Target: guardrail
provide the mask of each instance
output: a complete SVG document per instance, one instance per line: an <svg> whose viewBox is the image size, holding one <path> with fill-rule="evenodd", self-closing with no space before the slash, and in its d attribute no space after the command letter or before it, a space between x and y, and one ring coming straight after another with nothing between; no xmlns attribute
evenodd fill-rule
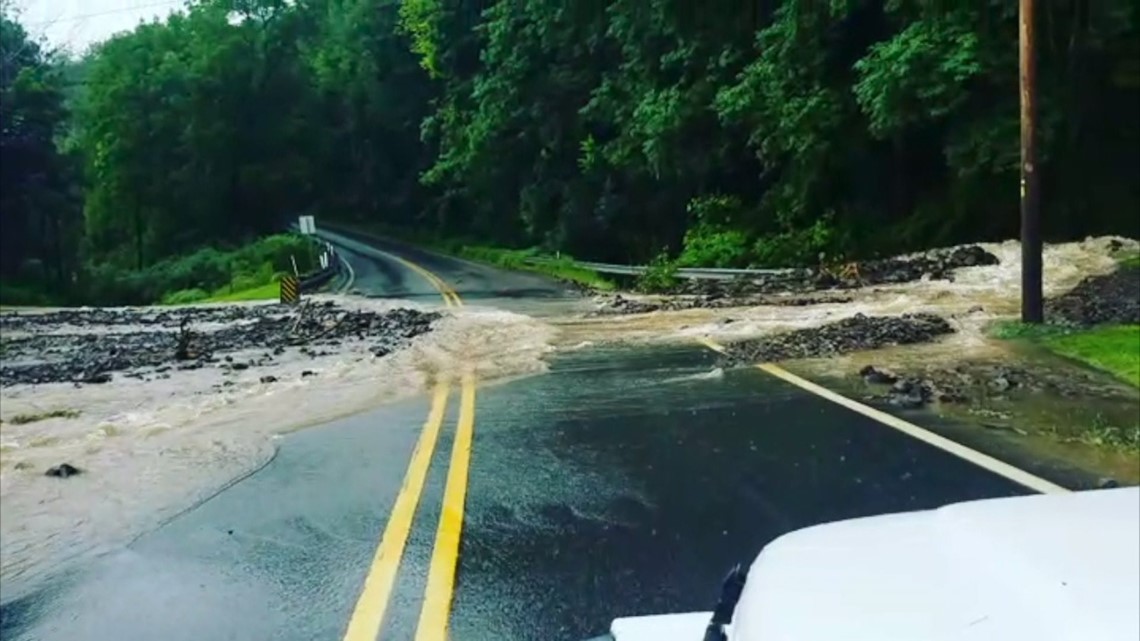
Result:
<svg viewBox="0 0 1140 641"><path fill-rule="evenodd" d="M339 273L339 261L334 260L330 262L329 266L317 272L307 275L301 277L300 282L301 291L305 293L309 293L319 289L325 285Z"/></svg>
<svg viewBox="0 0 1140 641"><path fill-rule="evenodd" d="M677 278L690 279L717 280L792 274L800 270L796 268L750 269L728 268L679 268L676 273ZM646 272L650 266L642 265L627 265L575 260L573 265L602 274L637 276ZM530 264L549 264L559 261L555 258L539 257L534 257L523 260ZM299 229L299 225L295 221L289 226L294 229Z"/></svg>
<svg viewBox="0 0 1140 641"><path fill-rule="evenodd" d="M688 279L727 280L739 278L755 277L788 274L798 271L794 268L770 269L701 268L679 268L676 272L676 277ZM574 260L574 265L603 274L625 275L634 276L644 274L650 267L642 265L623 265ZM552 263L557 259L543 258L529 258L525 261L532 264Z"/></svg>
<svg viewBox="0 0 1140 641"><path fill-rule="evenodd" d="M323 268L300 277L300 289L302 293L310 293L317 290L326 285L329 281L340 273L341 267L341 261L337 255L335 247L325 242L313 238L313 241L327 257L327 263Z"/></svg>

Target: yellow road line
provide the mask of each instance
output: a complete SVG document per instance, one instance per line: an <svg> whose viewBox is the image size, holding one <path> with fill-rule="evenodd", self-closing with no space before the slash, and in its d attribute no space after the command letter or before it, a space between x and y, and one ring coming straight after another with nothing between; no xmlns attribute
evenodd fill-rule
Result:
<svg viewBox="0 0 1140 641"><path fill-rule="evenodd" d="M446 306L451 307L459 307L463 305L458 293L443 280L428 270L410 261L395 255L391 255L392 258L418 274L426 280L439 291L444 300Z"/></svg>
<svg viewBox="0 0 1140 641"><path fill-rule="evenodd" d="M396 575L426 478L428 469L444 417L449 391L448 383L440 383L435 389L430 411L412 455L403 483L391 512L388 522L369 569L361 592L344 636L344 641L375 641L381 627Z"/></svg>
<svg viewBox="0 0 1140 641"><path fill-rule="evenodd" d="M995 458L951 440L892 415L860 403L798 376L774 364L756 364L757 368L798 387L906 434L1032 490L1046 494L1068 493L1069 490ZM714 351L724 353L726 348L710 339L702 337L697 340Z"/></svg>
<svg viewBox="0 0 1140 641"><path fill-rule="evenodd" d="M430 412L412 455L407 472L368 572L361 592L345 633L344 641L374 641L380 631L396 577L444 418L450 387L448 383L440 382L435 388ZM456 448L463 438L461 434L466 431L462 478L465 486L470 448L470 437L473 426L474 398L474 376L464 376L458 432L456 438ZM447 307L459 307L463 304L457 292L436 275L418 265L397 256L391 257L421 276L437 289ZM445 499L452 494L452 472L449 473ZM466 487L456 490L461 492L459 522L462 522L462 505ZM453 447L453 467L457 452Z"/></svg>
<svg viewBox="0 0 1140 641"><path fill-rule="evenodd" d="M458 422L444 494L439 523L425 590L425 597L417 627L415 641L446 641L463 522L474 422L475 400L475 377L471 372L464 374Z"/></svg>

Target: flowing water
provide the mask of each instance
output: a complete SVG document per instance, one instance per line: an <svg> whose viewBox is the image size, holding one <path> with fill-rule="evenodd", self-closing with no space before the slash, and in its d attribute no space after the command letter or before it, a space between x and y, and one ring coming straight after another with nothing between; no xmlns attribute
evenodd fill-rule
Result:
<svg viewBox="0 0 1140 641"><path fill-rule="evenodd" d="M552 322L558 327L560 345L571 348L609 342L658 343L709 337L719 341L731 341L779 332L819 326L861 313L867 315L895 315L925 311L947 317L958 332L940 343L936 351L946 358L958 358L965 352L981 354L993 349L993 342L985 339L982 329L997 319L1014 318L1019 312L1020 280L1020 244L1015 241L980 245L998 257L1001 264L957 269L953 282L935 280L875 286L848 292L855 300L806 306L763 305L744 308L700 309L631 315L560 319ZM1044 288L1046 297L1064 293L1088 276L1106 274L1114 270L1120 253L1140 250L1140 243L1134 240L1102 237L1076 242L1045 246L1044 257Z"/></svg>
<svg viewBox="0 0 1140 641"><path fill-rule="evenodd" d="M73 559L118 546L255 469L272 458L276 436L428 390L435 379L458 376L460 366L473 366L482 383L543 372L547 353L617 342L640 344L688 342L700 336L729 340L824 324L856 313L887 314L927 311L949 316L960 331L946 340L914 352L925 360L993 352L980 330L987 322L1016 314L1020 263L1017 242L984 246L1001 259L1001 265L960 269L954 282L934 281L875 287L851 293L855 301L802 307L766 306L592 318L565 310L531 316L476 307L449 310L430 333L416 338L408 348L380 359L371 355L367 341L346 341L332 354L315 358L287 352L274 364L230 374L211 368L178 372L172 378L143 382L117 377L106 385L67 385L13 386L0 389L0 540L0 582L5 602ZM1115 265L1107 237L1047 247L1045 254L1046 295L1063 292L1086 276L1110 272ZM402 301L333 297L343 305L376 309L425 306ZM86 471L80 477L63 481L43 476L45 468L66 461ZM17 415L39 415L59 410L79 411L77 418L57 417L20 424L11 422ZM259 383L266 374L279 378L276 384ZM1139 247L1134 241L1124 241L1127 250Z"/></svg>
<svg viewBox="0 0 1140 641"><path fill-rule="evenodd" d="M397 399L423 393L438 379L459 377L461 364L472 364L481 381L491 381L540 372L552 333L551 327L525 316L487 309L465 308L438 320L433 331L414 339L409 347L381 359L371 355L368 341L346 340L333 354L311 358L294 351L285 352L274 364L228 374L216 367L176 372L171 378L141 381L115 376L111 383L78 387L68 384L4 387L0 395L0 504L4 516L0 520L0 583L5 601L68 561L121 544L261 466L272 457L276 435L354 413ZM342 306L378 309L422 306L401 302L341 298ZM64 481L44 476L45 469L65 461L85 471L81 476ZM59 410L79 411L77 418L58 417L23 423L13 421L17 416L40 416ZM260 378L272 374L279 382L262 384ZM111 331L137 331L141 328L126 326Z"/></svg>

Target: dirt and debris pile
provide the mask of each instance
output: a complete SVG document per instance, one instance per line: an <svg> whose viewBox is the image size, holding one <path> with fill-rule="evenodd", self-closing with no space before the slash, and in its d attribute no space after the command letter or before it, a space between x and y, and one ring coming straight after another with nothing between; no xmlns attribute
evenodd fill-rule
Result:
<svg viewBox="0 0 1140 641"><path fill-rule="evenodd" d="M805 292L829 289L846 289L883 284L903 283L921 280L953 280L952 272L960 268L999 264L999 258L975 244L950 248L937 249L913 255L851 263L839 269L808 268L775 273L753 278L743 278L725 281L693 280L680 284L678 293L691 294L739 296L749 294L767 294L789 292Z"/></svg>
<svg viewBox="0 0 1140 641"><path fill-rule="evenodd" d="M732 297L721 294L669 297L658 300L650 300L631 298L619 294L598 298L599 308L591 314L598 316L647 313L658 311L680 311L690 309L719 309L735 307L747 307L763 305L793 307L832 303L845 303L854 300L850 296L822 293L817 294L751 295Z"/></svg>
<svg viewBox="0 0 1140 641"><path fill-rule="evenodd" d="M618 295L600 295L598 314L628 314L689 309L768 305L792 306L847 302L852 299L838 294L824 294L822 290L845 290L877 285L912 282L924 279L953 280L953 271L960 268L999 264L999 259L995 255L976 245L931 250L920 254L853 263L839 269L807 268L780 271L758 276L721 280L682 280L668 294L672 297L657 301L636 300Z"/></svg>
<svg viewBox="0 0 1140 641"><path fill-rule="evenodd" d="M1030 394L1047 394L1054 397L1077 398L1092 396L1103 398L1116 398L1123 394L1122 388L1091 372L1061 371L1039 368L1030 368L995 362L965 362L948 368L934 365L923 368L912 368L899 372L872 365L866 366L858 373L871 389L865 400L884 402L895 407L914 409L933 403L978 403L983 401L1002 400Z"/></svg>
<svg viewBox="0 0 1140 641"><path fill-rule="evenodd" d="M58 383L96 384L110 382L112 372L125 372L127 376L139 377L144 369L166 376L171 369L189 370L214 365L237 371L268 364L292 347L312 357L328 354L324 348L352 339L368 342L374 355L383 356L401 347L411 339L429 331L440 314L402 308L381 312L344 308L329 300L293 308L277 305L191 307L175 310L157 310L149 308L86 309L28 314L0 314L0 330L4 335L0 385ZM238 360L226 353L261 351L256 357Z"/></svg>
<svg viewBox="0 0 1140 641"><path fill-rule="evenodd" d="M864 284L880 284L912 282L923 279L938 280L953 280L953 270L962 268L1000 264L999 260L995 255L976 245L969 245L957 247L938 249L911 256L874 260L858 264L858 272Z"/></svg>
<svg viewBox="0 0 1140 641"><path fill-rule="evenodd" d="M802 329L729 345L722 359L722 365L729 367L793 359L830 356L888 346L929 342L954 331L946 320L936 315L921 313L892 317L870 317L860 314L819 327Z"/></svg>
<svg viewBox="0 0 1140 641"><path fill-rule="evenodd" d="M1140 324L1140 267L1123 267L1110 274L1085 278L1075 288L1046 302L1046 313L1048 321L1081 326L1088 326L1108 323L1115 324Z"/></svg>

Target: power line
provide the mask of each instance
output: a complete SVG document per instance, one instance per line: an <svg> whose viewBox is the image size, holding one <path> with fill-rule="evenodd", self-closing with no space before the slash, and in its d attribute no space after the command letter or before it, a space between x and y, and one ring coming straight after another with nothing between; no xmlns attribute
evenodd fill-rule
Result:
<svg viewBox="0 0 1140 641"><path fill-rule="evenodd" d="M161 8L185 4L186 0L165 0L167 1L132 7L123 7L123 8L66 17L52 20L28 23L24 26L28 27L49 26L63 22L82 21L97 17L138 11L155 8Z"/></svg>

